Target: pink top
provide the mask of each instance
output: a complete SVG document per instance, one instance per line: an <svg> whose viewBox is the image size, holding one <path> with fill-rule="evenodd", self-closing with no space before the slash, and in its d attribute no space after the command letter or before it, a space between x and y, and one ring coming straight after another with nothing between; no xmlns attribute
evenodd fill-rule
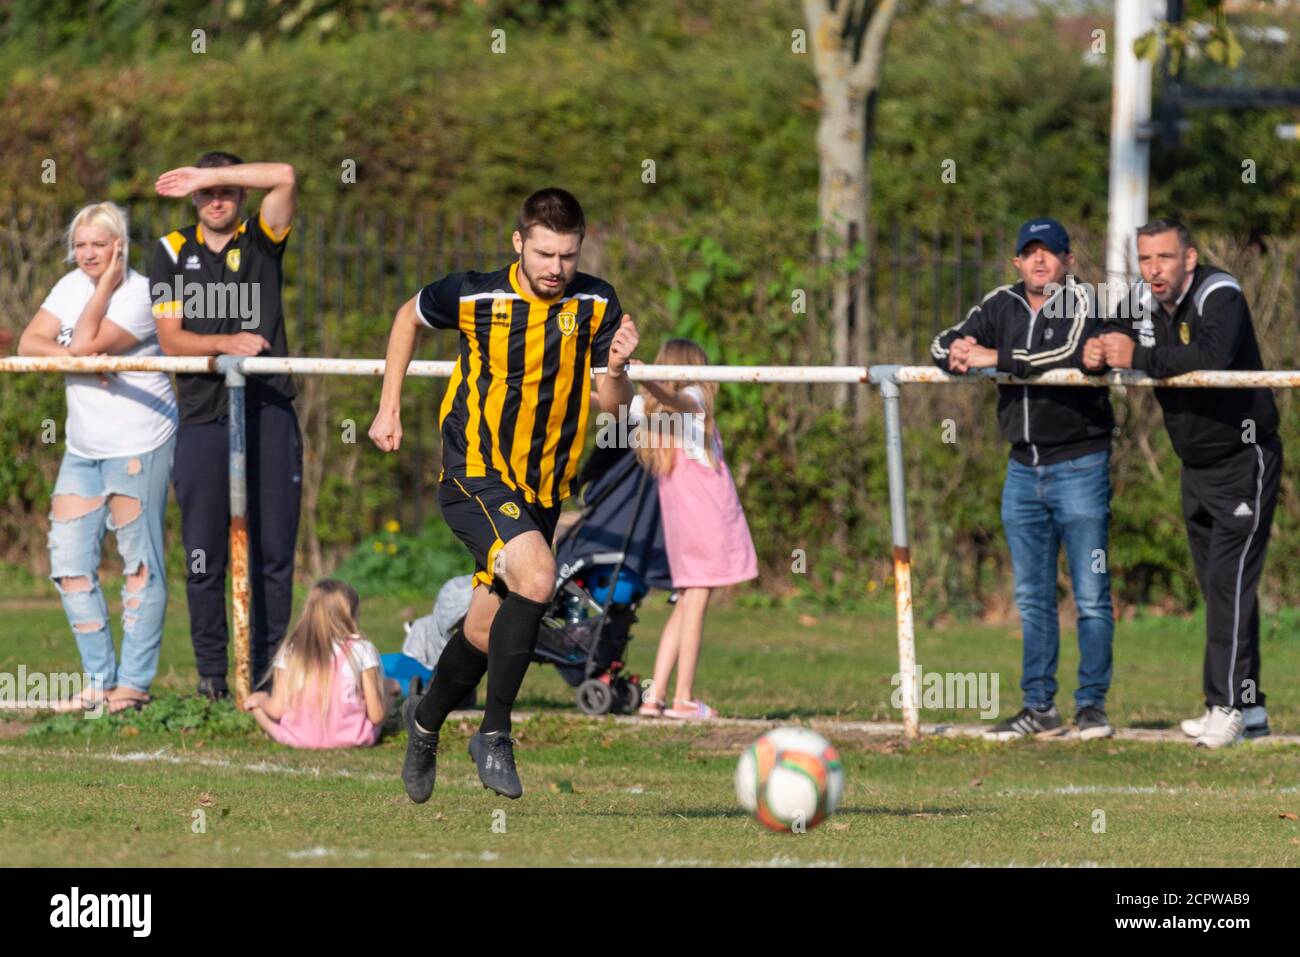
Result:
<svg viewBox="0 0 1300 957"><path fill-rule="evenodd" d="M745 515L730 472L724 459L721 439L715 428L713 445L718 467L713 469L702 454L689 455L685 448L676 448L673 470L657 480L665 543L674 588L715 587L733 584L756 578L758 574L757 558ZM694 386L682 391L699 401L703 399Z"/></svg>
<svg viewBox="0 0 1300 957"><path fill-rule="evenodd" d="M336 644L328 711L322 716L319 704L319 690L315 679L311 679L293 704L280 719L272 735L279 743L298 748L313 749L371 746L378 740L379 728L368 719L364 691L361 685L361 672L380 665L378 653L373 644L354 635L345 645ZM276 660L276 668L285 668L283 660Z"/></svg>

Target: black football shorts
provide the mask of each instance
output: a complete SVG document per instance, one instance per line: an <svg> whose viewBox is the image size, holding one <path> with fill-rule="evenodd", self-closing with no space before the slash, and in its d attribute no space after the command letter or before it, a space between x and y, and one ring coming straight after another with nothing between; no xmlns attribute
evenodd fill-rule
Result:
<svg viewBox="0 0 1300 957"><path fill-rule="evenodd" d="M559 504L547 508L535 503L528 503L520 492L511 489L496 477L469 478L446 475L437 488L439 507L448 526L474 557L476 565L474 585L486 585L503 597L509 592L504 583L494 577L493 568L501 548L517 535L534 530L540 532L548 544L552 541L560 510Z"/></svg>

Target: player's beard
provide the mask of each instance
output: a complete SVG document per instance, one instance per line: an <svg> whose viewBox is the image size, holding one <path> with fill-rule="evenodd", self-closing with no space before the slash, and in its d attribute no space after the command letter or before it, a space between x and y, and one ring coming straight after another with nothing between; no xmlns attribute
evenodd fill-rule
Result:
<svg viewBox="0 0 1300 957"><path fill-rule="evenodd" d="M539 297L548 299L558 297L567 286L566 277L561 274L559 278L559 284L553 288L549 288L540 281L547 273L533 274L527 267L525 261L521 258L520 269L533 293Z"/></svg>

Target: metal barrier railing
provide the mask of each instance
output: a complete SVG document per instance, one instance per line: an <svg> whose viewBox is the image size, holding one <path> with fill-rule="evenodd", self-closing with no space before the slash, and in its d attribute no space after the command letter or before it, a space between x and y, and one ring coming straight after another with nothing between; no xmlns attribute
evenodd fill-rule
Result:
<svg viewBox="0 0 1300 957"><path fill-rule="evenodd" d="M897 633L904 734L909 741L920 736L919 705L917 700L915 638L912 604L911 565L901 427L901 384L995 383L1069 387L1300 388L1300 371L1200 371L1161 381L1133 371L1115 371L1092 377L1075 370L1052 370L1029 381L987 370L956 377L932 366L679 366L639 364L629 368L630 380L876 385L883 399L892 537ZM234 356L125 358L120 357L0 357L0 372L102 372L147 371L224 374L229 393L229 426L231 523L230 536L236 698L240 703L251 689L249 614L250 590L248 550L245 430L246 376L272 374L382 376L386 362L380 359L238 357ZM455 361L412 361L407 376L445 378L451 376Z"/></svg>

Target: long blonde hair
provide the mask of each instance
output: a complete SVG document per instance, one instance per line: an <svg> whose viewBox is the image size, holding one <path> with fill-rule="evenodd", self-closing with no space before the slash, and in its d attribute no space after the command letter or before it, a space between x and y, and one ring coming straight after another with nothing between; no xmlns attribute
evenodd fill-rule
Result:
<svg viewBox="0 0 1300 957"><path fill-rule="evenodd" d="M129 253L129 235L127 215L123 209L111 202L107 201L86 205L77 212L66 231L67 263L75 263L75 248L74 243L76 230L83 226L103 228L116 240L120 240L122 244L122 254L125 262Z"/></svg>
<svg viewBox="0 0 1300 957"><path fill-rule="evenodd" d="M642 427L644 437L635 450L638 460L655 476L667 475L673 470L676 459L677 442L665 441L662 431L656 424L663 421L662 415L685 415L665 407L651 391L644 394L646 422ZM710 467L717 468L717 458L714 447L714 400L717 390L717 383L697 381L662 382L663 387L677 395L693 385L702 395L704 420L703 453ZM654 360L654 364L704 366L710 363L704 349L694 341L682 338L672 338L664 343Z"/></svg>
<svg viewBox="0 0 1300 957"><path fill-rule="evenodd" d="M279 653L284 665L276 679L285 682L288 706L292 707L313 683L319 696L318 706L323 717L328 712L332 688L333 666L337 645L345 647L352 636L358 635L359 595L351 585L335 579L321 579L311 587L297 624L285 640ZM359 681L361 671L350 654L350 659Z"/></svg>

